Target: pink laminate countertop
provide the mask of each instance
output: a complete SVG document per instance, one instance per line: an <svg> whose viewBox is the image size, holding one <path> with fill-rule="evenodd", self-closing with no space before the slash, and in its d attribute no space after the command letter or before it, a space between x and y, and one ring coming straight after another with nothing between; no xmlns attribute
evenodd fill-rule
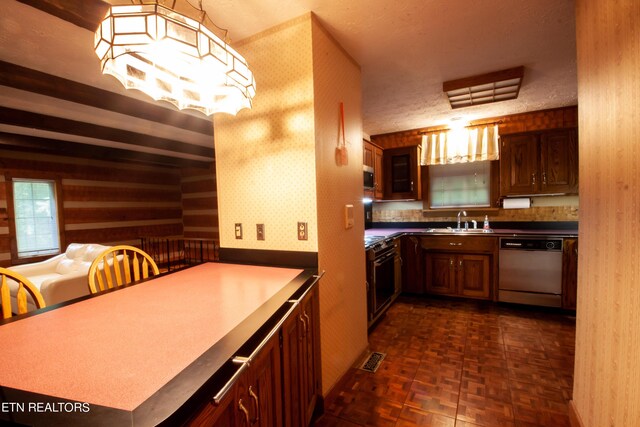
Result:
<svg viewBox="0 0 640 427"><path fill-rule="evenodd" d="M173 273L133 286L102 295L0 326L0 385L35 393L131 411L137 407L299 275L304 270L284 268L208 263Z"/></svg>

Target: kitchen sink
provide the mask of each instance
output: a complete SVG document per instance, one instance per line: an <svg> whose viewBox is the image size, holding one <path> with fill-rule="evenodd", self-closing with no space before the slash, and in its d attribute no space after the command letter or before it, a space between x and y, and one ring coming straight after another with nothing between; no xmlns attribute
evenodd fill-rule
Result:
<svg viewBox="0 0 640 427"><path fill-rule="evenodd" d="M448 227L446 228L430 228L425 230L426 232L433 233L440 233L463 234L476 234L493 233L493 229L475 229L471 228L469 229L459 228L461 229Z"/></svg>

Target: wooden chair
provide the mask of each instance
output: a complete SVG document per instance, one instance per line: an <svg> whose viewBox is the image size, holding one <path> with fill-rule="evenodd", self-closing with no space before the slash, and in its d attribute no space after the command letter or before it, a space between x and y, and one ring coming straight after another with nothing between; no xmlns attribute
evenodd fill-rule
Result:
<svg viewBox="0 0 640 427"><path fill-rule="evenodd" d="M121 286L127 284L159 274L159 270L153 259L145 252L135 247L126 245L117 245L109 248L96 257L90 266L88 276L89 289L92 294L108 289Z"/></svg>
<svg viewBox="0 0 640 427"><path fill-rule="evenodd" d="M42 308L46 306L45 302L37 287L30 282L27 278L20 274L9 269L0 267L0 298L3 317L5 319L12 317L12 313L10 289L8 279L16 282L18 287L16 298L17 300L17 314L22 314L27 312L27 293L31 295L34 303L37 308Z"/></svg>

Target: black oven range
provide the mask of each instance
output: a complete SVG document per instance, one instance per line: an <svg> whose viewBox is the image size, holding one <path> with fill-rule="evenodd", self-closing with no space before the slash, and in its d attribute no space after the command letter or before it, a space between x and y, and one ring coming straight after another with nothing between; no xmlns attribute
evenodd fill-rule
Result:
<svg viewBox="0 0 640 427"><path fill-rule="evenodd" d="M396 240L392 238L381 236L365 236L365 250L367 266L367 300L368 326L371 327L382 315L400 292L400 276L401 260Z"/></svg>

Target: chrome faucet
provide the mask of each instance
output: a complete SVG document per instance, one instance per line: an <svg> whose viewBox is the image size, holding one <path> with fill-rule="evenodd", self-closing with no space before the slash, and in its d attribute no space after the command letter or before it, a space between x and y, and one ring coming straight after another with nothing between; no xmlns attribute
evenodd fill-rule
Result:
<svg viewBox="0 0 640 427"><path fill-rule="evenodd" d="M460 230L461 228L461 214L465 216L466 218L467 214L466 211L462 210L458 212L457 217L457 229Z"/></svg>

